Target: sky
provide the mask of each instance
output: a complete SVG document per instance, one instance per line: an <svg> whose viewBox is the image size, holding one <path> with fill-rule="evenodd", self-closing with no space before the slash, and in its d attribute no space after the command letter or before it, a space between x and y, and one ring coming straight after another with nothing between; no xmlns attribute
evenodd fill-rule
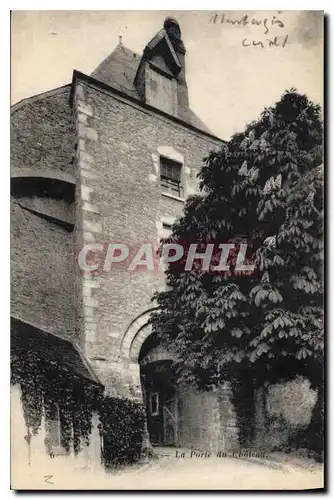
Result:
<svg viewBox="0 0 334 500"><path fill-rule="evenodd" d="M23 99L69 83L74 69L89 75L116 46L120 34L124 45L140 54L145 46L162 27L166 15L172 15L178 19L186 49L186 76L189 92L190 106L217 136L227 140L236 132L241 132L247 123L257 118L265 107L274 104L285 90L292 87L303 93L315 102L322 104L323 94L323 16L321 11L159 11L12 11L11 22L11 100L13 104Z"/></svg>

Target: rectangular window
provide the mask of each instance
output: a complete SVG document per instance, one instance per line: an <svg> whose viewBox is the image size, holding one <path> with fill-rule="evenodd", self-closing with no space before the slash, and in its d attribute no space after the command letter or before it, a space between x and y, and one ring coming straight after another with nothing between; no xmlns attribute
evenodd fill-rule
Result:
<svg viewBox="0 0 334 500"><path fill-rule="evenodd" d="M171 235L172 233L172 226L169 224L167 224L163 223L162 228L159 232L160 243L164 240L168 239Z"/></svg>
<svg viewBox="0 0 334 500"><path fill-rule="evenodd" d="M156 416L159 415L159 393L151 393L150 398L150 408L151 414L152 416Z"/></svg>
<svg viewBox="0 0 334 500"><path fill-rule="evenodd" d="M181 174L182 164L168 158L160 157L160 175L161 185L162 191L173 195L178 197L182 197L183 191L182 192Z"/></svg>
<svg viewBox="0 0 334 500"><path fill-rule="evenodd" d="M169 238L171 236L172 232L172 225L167 223L163 223L163 228L162 230L163 236L161 237L165 238Z"/></svg>
<svg viewBox="0 0 334 500"><path fill-rule="evenodd" d="M58 404L50 400L47 400L45 405L46 417L46 430L48 441L48 446L47 450L50 455L67 455L68 451L65 449L62 434L63 418L62 411Z"/></svg>
<svg viewBox="0 0 334 500"><path fill-rule="evenodd" d="M58 404L51 404L49 408L48 417L48 433L51 447L62 447L61 438L61 426L60 413Z"/></svg>

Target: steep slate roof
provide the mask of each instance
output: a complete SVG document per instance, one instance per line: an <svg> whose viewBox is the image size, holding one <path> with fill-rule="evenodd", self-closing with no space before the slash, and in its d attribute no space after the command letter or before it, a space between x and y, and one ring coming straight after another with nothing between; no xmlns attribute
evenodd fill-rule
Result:
<svg viewBox="0 0 334 500"><path fill-rule="evenodd" d="M126 94L139 100L140 98L134 85L134 80L141 58L140 56L131 50L119 44L111 54L95 69L91 75L92 77L125 93Z"/></svg>
<svg viewBox="0 0 334 500"><path fill-rule="evenodd" d="M96 79L128 95L141 101L141 99L134 84L134 80L141 60L141 56L119 43L114 51L92 72L91 76ZM195 127L207 133L213 134L208 128L197 116L191 109L180 106L178 106L178 118Z"/></svg>

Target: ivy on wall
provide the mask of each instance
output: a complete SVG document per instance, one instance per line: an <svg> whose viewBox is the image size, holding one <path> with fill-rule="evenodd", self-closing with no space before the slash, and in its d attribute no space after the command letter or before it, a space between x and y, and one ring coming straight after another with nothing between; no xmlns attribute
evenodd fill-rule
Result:
<svg viewBox="0 0 334 500"><path fill-rule="evenodd" d="M11 383L21 385L21 399L25 421L28 431L28 440L30 441L32 435L36 435L40 429L43 411L45 412L46 427L51 416L52 403L57 403L60 410L62 446L68 451L72 446L76 455L81 449L82 444L88 444L91 430L93 412L98 410L102 396L102 387L77 376L65 366L56 361L46 362L32 350L27 350L14 346L11 353ZM49 449L48 436L46 442L46 448Z"/></svg>
<svg viewBox="0 0 334 500"><path fill-rule="evenodd" d="M24 417L27 428L27 434L25 438L29 444L33 435L37 435L41 427L43 410L46 418L46 430L48 430L48 423L51 418L51 412L52 404L57 403L60 410L61 430L61 445L68 451L72 448L77 455L80 451L84 443L88 445L92 427L92 420L93 412L98 412L100 419L99 431L103 439L103 463L107 468L132 463L140 458L144 428L145 414L143 406L136 402L125 399L103 397L103 387L77 376L67 367L56 361L46 362L32 350L28 350L12 345L11 360L11 385L19 384L21 388L21 399ZM48 431L45 440L46 452L52 454L52 449Z"/></svg>
<svg viewBox="0 0 334 500"><path fill-rule="evenodd" d="M106 468L120 466L134 462L139 459L141 454L144 430L145 414L144 406L135 401L127 399L111 398L104 398L100 408L100 418L103 436L104 436L103 457Z"/></svg>

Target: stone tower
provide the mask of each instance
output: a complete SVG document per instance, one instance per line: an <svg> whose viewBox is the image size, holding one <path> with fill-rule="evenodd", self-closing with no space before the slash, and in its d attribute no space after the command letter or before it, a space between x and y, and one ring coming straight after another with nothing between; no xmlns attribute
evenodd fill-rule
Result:
<svg viewBox="0 0 334 500"><path fill-rule="evenodd" d="M75 344L109 395L145 402L156 441L187 445L197 443L205 446L217 440L216 431L221 412L215 394L199 394L187 388L177 396L160 382L150 367L170 362L169 355L156 345L151 345L148 321L153 307L152 294L164 286L164 273L137 268L134 272L122 266L113 266L105 273L100 267L97 272L81 271L76 259L82 249L106 248L109 243L125 244L131 249L137 249L144 243L159 243L182 212L186 199L197 191L197 175L204 157L212 150L221 146L223 141L214 136L190 108L186 78L186 51L179 24L174 18L168 17L159 31L147 44L141 56L126 47L121 42L90 76L74 70L72 84L23 101L14 107L12 123L12 175L15 194L19 197L22 184L26 190L20 205L25 207L24 218L18 206L14 205L13 224L15 242L13 271L12 315L51 334L60 335ZM169 411L178 421L177 426L165 419ZM28 231L26 218L32 219ZM22 247L27 249L22 262ZM151 385L145 386L144 380L150 380Z"/></svg>
<svg viewBox="0 0 334 500"><path fill-rule="evenodd" d="M162 29L147 44L141 56L133 52L120 43L89 77L75 71L71 91L71 105L73 110L77 140L75 169L77 173L75 237L78 249L89 243L121 242L135 249L145 242L158 243L177 217L181 214L186 198L197 190L196 175L206 154L212 149L220 145L221 141L213 136L188 106L188 93L185 70L185 50L177 20L167 18ZM132 271L113 268L105 275L82 278L78 286L83 298L76 306L82 310L82 319L79 327L87 355L111 393L119 388L125 396L133 397L140 396L138 357L141 345L149 333L149 328L145 328L152 306L151 298L154 292L163 285L163 277L156 272Z"/></svg>

